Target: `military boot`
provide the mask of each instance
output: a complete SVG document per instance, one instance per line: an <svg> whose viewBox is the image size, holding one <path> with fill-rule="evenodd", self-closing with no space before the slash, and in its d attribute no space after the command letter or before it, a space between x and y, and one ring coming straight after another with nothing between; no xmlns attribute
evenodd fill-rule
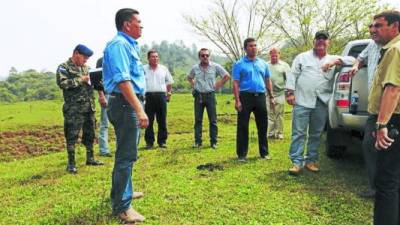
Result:
<svg viewBox="0 0 400 225"><path fill-rule="evenodd" d="M103 165L104 163L100 161L94 159L94 154L93 149L87 149L87 156L86 165L92 165L94 166Z"/></svg>
<svg viewBox="0 0 400 225"><path fill-rule="evenodd" d="M66 170L70 173L75 174L77 173L77 170L75 164L75 153L73 147L72 149L68 149L67 154L68 152L68 162Z"/></svg>

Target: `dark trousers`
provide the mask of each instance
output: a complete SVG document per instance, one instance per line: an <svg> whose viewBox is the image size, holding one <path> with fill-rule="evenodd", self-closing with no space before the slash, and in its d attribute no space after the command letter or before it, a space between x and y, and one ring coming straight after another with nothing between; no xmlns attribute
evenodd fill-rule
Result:
<svg viewBox="0 0 400 225"><path fill-rule="evenodd" d="M397 136L391 146L387 149L377 151L377 157L375 181L376 190L374 212L374 225L399 225L400 221L399 218L400 210L399 212L400 182L400 137ZM393 115L388 124L388 130L395 129L400 130L400 115ZM372 134L364 134L368 136Z"/></svg>
<svg viewBox="0 0 400 225"><path fill-rule="evenodd" d="M248 148L249 118L252 111L255 117L256 124L258 132L258 138L259 152L261 157L268 155L268 142L267 138L268 120L265 95L264 93L256 93L240 92L240 101L242 105L242 111L238 112L237 123L236 149L238 158L243 158L247 156Z"/></svg>
<svg viewBox="0 0 400 225"><path fill-rule="evenodd" d="M215 92L203 93L196 92L194 95L194 107L195 119L194 130L195 142L202 145L202 128L203 116L204 108L206 108L209 121L209 130L210 144L217 144L218 129L217 124L216 105Z"/></svg>
<svg viewBox="0 0 400 225"><path fill-rule="evenodd" d="M371 134L376 131L375 130L375 124L377 120L377 116L369 116L364 132L364 136L362 144L363 148L363 154L367 173L370 187L370 189L375 190L374 179L376 172L376 164L377 152L374 146L375 142L375 137Z"/></svg>
<svg viewBox="0 0 400 225"><path fill-rule="evenodd" d="M64 133L67 145L67 150L73 151L75 145L78 140L80 131L82 130L82 142L88 150L93 150L93 146L95 135L95 117L94 112L90 111L88 112L78 112L72 113L64 112Z"/></svg>
<svg viewBox="0 0 400 225"><path fill-rule="evenodd" d="M154 141L155 141L153 125L154 121L154 118L156 118L158 126L157 143L160 145L165 144L168 136L166 119L167 115L167 107L166 96L164 92L150 92L146 94L145 111L149 119L149 125L145 131L145 140L147 144L153 145Z"/></svg>

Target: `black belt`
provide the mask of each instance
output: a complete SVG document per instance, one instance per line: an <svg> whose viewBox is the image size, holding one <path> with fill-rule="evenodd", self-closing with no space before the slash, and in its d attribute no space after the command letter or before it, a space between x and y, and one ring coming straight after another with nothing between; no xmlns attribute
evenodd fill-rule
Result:
<svg viewBox="0 0 400 225"><path fill-rule="evenodd" d="M123 94L121 93L113 92L109 95L120 98L124 98ZM142 94L136 93L137 98L141 101L143 101L141 102L145 101L145 96Z"/></svg>
<svg viewBox="0 0 400 225"><path fill-rule="evenodd" d="M215 92L213 91L209 92L197 92L202 95L207 95L212 94Z"/></svg>
<svg viewBox="0 0 400 225"><path fill-rule="evenodd" d="M166 95L166 92L146 92L145 96L146 95Z"/></svg>
<svg viewBox="0 0 400 225"><path fill-rule="evenodd" d="M242 91L241 93L240 91L240 95L245 96L265 96L265 92L248 92Z"/></svg>

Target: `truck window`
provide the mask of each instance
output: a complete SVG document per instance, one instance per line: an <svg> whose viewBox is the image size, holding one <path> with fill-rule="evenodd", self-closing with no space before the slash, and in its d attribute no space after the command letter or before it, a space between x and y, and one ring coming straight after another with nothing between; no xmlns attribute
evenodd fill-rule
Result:
<svg viewBox="0 0 400 225"><path fill-rule="evenodd" d="M349 54L349 56L354 56L352 57L357 58L360 53L367 47L367 44L362 44L360 45L356 45L351 48Z"/></svg>

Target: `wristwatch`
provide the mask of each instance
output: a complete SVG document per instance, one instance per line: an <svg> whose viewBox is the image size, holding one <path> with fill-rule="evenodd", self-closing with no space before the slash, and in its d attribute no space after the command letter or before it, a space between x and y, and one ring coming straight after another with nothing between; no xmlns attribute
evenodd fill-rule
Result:
<svg viewBox="0 0 400 225"><path fill-rule="evenodd" d="M385 124L377 122L375 125L375 130L379 130L385 128L387 128L387 124Z"/></svg>

